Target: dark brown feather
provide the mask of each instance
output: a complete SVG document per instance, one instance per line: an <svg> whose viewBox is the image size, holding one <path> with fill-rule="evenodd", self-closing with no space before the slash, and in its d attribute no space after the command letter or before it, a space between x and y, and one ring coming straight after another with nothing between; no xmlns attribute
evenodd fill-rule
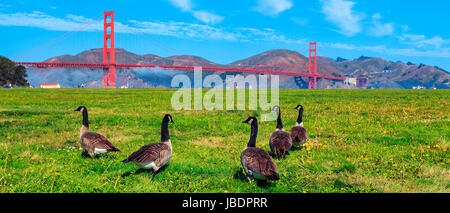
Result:
<svg viewBox="0 0 450 213"><path fill-rule="evenodd" d="M270 138L269 144L271 148L271 151L279 156L284 156L292 146L292 141L290 136L289 133L282 130L276 130L278 131L273 132Z"/></svg>
<svg viewBox="0 0 450 213"><path fill-rule="evenodd" d="M259 148L253 147L248 147L242 152L241 157L241 161L242 165L246 171L251 170L253 172L261 174L268 178L270 180L277 180L279 179L279 175L277 171L276 167L270 156L266 151Z"/></svg>
<svg viewBox="0 0 450 213"><path fill-rule="evenodd" d="M290 131L291 138L293 142L294 145L300 145L305 143L307 139L307 134L306 129L300 126L294 126Z"/></svg>
<svg viewBox="0 0 450 213"><path fill-rule="evenodd" d="M138 150L130 155L127 159L122 162L126 162L125 163L130 161L137 162L149 162L154 161L156 166L160 166L162 162L164 162L168 157L169 159L171 150L170 146L164 143L152 143L142 147Z"/></svg>
<svg viewBox="0 0 450 213"><path fill-rule="evenodd" d="M88 133L84 133L81 137L80 140L82 144L83 148L91 154L94 152L95 148L100 149L105 149L109 151L120 151L120 150L116 148L113 144L102 135L97 133L91 132L86 132Z"/></svg>

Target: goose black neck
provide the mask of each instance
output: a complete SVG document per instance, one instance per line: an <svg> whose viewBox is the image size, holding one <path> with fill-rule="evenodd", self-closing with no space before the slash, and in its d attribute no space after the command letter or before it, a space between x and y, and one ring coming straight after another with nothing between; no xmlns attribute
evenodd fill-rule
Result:
<svg viewBox="0 0 450 213"><path fill-rule="evenodd" d="M297 121L298 124L302 123L303 109L300 109L299 112L298 116Z"/></svg>
<svg viewBox="0 0 450 213"><path fill-rule="evenodd" d="M87 109L85 109L82 111L83 121L83 126L89 127L88 117L88 113Z"/></svg>
<svg viewBox="0 0 450 213"><path fill-rule="evenodd" d="M169 140L170 139L169 134L168 126L168 122L163 122L161 126L161 142L165 142Z"/></svg>
<svg viewBox="0 0 450 213"><path fill-rule="evenodd" d="M251 126L251 133L249 141L247 145L247 147L256 147L256 141L258 129L258 127L257 123L252 123Z"/></svg>
<svg viewBox="0 0 450 213"><path fill-rule="evenodd" d="M277 124L276 128L278 129L282 129L283 127L283 125L281 119L281 112L279 109L278 114L277 120Z"/></svg>

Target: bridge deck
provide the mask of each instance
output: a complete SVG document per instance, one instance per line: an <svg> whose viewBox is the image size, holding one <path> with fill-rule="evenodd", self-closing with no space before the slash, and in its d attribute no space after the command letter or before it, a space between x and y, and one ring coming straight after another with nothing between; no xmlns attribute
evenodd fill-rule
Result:
<svg viewBox="0 0 450 213"><path fill-rule="evenodd" d="M14 62L18 65L22 65L27 67L50 68L108 68L112 66L119 68L157 68L157 67L165 69L182 70L194 70L195 67L201 67L205 71L237 72L252 73L263 74L286 75L291 76L312 77L328 79L337 80L345 80L345 77L331 76L316 74L303 73L291 72L278 71L257 69L241 68L223 67L215 67L193 66L187 66L165 65L137 64L114 64L90 63L63 63L59 62L55 63L39 62Z"/></svg>

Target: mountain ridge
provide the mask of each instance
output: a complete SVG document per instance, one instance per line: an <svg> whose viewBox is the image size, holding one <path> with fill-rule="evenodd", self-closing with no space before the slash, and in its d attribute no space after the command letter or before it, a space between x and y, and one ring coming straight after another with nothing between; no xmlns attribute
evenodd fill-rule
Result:
<svg viewBox="0 0 450 213"><path fill-rule="evenodd" d="M385 60L379 57L372 57L362 56L356 59L351 60L338 57L336 60L325 56L317 56L317 74L336 76L343 76L349 78L368 78L368 88L391 88L408 89L414 86L423 86L427 88L439 88L446 89L450 88L450 74L445 70L436 66L420 64L404 63L399 61L395 62ZM295 51L284 49L278 49L270 50L227 64L221 64L215 63L199 56L185 55L179 55L163 57L152 54L138 55L123 49L116 48L116 63L125 64L145 64L168 65L191 66L209 66L262 69L290 72L308 73L308 65L309 61L307 57ZM74 56L68 55L63 55L50 58L43 62L67 62L90 63L102 63L102 48L97 48L84 51ZM318 84L318 88L356 88L356 85L346 85L342 82L324 79L319 79ZM287 88L298 88L298 81L297 84L292 76L280 76L280 87ZM306 77L301 79L303 82L307 81Z"/></svg>

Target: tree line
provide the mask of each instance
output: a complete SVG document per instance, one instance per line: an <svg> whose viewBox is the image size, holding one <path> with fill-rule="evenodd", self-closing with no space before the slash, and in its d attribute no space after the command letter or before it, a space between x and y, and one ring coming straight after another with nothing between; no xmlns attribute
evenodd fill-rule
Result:
<svg viewBox="0 0 450 213"><path fill-rule="evenodd" d="M24 66L20 65L17 66L14 62L5 57L1 56L0 57L0 86L4 86L6 84L10 84L20 86L29 86L29 84L25 78L27 77L26 69Z"/></svg>

